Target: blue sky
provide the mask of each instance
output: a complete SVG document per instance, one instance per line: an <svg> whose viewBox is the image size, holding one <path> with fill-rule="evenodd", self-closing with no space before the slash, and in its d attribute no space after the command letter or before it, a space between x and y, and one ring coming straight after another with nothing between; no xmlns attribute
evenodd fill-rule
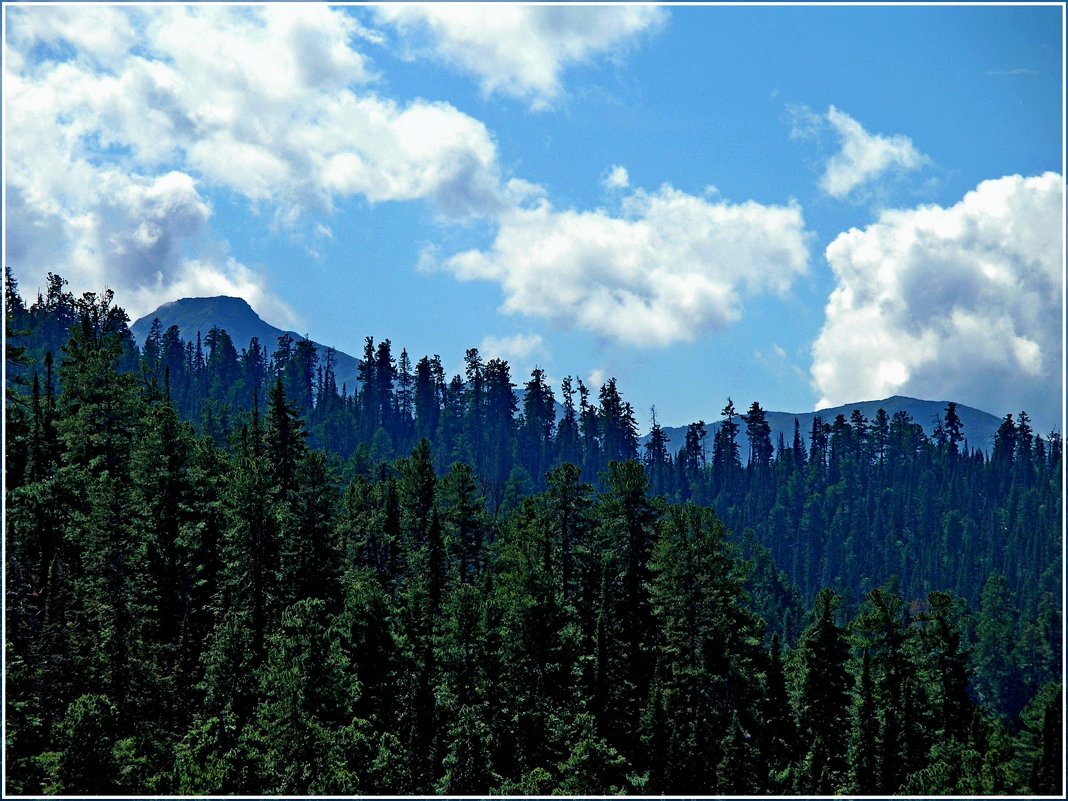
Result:
<svg viewBox="0 0 1068 801"><path fill-rule="evenodd" d="M365 335L389 339L415 357L436 353L456 372L468 346L509 360L517 384L538 364L557 382L570 373L594 387L613 375L646 429L652 404L665 425L716 419L727 398L789 412L898 394L966 403L999 414L1027 409L1042 431L1061 427L1063 398L1063 6L720 7L451 5L370 7L4 6L5 262L30 294L51 270L67 277L75 291L112 287L133 318L182 295L243 295L266 319L358 355Z"/></svg>

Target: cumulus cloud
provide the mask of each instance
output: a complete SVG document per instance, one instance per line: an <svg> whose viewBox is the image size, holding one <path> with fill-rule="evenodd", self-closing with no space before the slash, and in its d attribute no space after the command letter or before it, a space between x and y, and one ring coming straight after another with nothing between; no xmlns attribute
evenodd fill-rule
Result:
<svg viewBox="0 0 1068 801"><path fill-rule="evenodd" d="M201 271L214 260L218 277L248 288L251 271L236 282L211 235L212 208L204 193L222 187L272 215L277 226L291 226L310 219L309 211L328 213L337 199L358 196L372 202L427 200L446 218L493 217L533 190L521 181L501 181L496 143L483 124L447 104L423 101L399 104L368 89L375 77L356 45L369 35L349 13L321 5L254 7L210 6L125 7L30 6L8 9L5 84L6 131L5 188L11 224L8 228L9 261L15 269L56 270L93 289L103 282L133 290L187 285L195 257Z"/></svg>
<svg viewBox="0 0 1068 801"><path fill-rule="evenodd" d="M500 358L514 364L526 365L548 358L548 350L542 337L537 334L529 333L503 337L489 336L484 337L479 345L479 351L484 359Z"/></svg>
<svg viewBox="0 0 1068 801"><path fill-rule="evenodd" d="M608 371L603 368L596 368L591 371L587 377L587 386L592 390L599 390L611 377Z"/></svg>
<svg viewBox="0 0 1068 801"><path fill-rule="evenodd" d="M801 210L797 205L767 206L752 202L741 203L715 202L665 186L653 194L639 190L624 198L620 217L604 211L558 211L544 198L531 208L518 208L501 218L496 240L488 251L470 250L447 258L440 266L464 280L484 279L498 282L504 292L504 311L546 319L560 326L580 328L629 345L660 347L726 326L740 317L743 296L767 292L785 292L795 277L807 270L808 250Z"/></svg>
<svg viewBox="0 0 1068 801"><path fill-rule="evenodd" d="M821 190L832 197L844 199L862 187L870 184L889 172L905 172L919 169L929 162L928 158L917 149L909 138L901 134L890 136L869 133L856 119L831 105L825 115L817 115L805 106L792 106L788 109L791 125L791 138L800 139L818 138L827 131L833 132L841 147L826 163L819 184Z"/></svg>
<svg viewBox="0 0 1068 801"><path fill-rule="evenodd" d="M827 303L825 324L813 347L812 379L823 406L899 394L962 402L998 414L1025 409L1042 425L1052 427L1061 415L1063 349L1061 327L1064 287L1062 237L1064 180L1060 175L1048 173L1035 177L1010 176L982 183L951 208L932 206L883 212L874 225L840 234L826 249L826 257L838 282Z"/></svg>
<svg viewBox="0 0 1068 801"><path fill-rule="evenodd" d="M183 262L180 269L170 276L165 284L163 279L154 284L143 285L123 297L123 306L129 311L138 310L134 318L178 297L211 297L223 295L244 298L263 319L282 327L304 329L306 321L264 286L261 276L232 257L208 260L193 259Z"/></svg>
<svg viewBox="0 0 1068 801"><path fill-rule="evenodd" d="M7 30L9 42L15 47L10 55L18 58L36 43L55 46L65 43L71 46L74 57L83 62L101 66L116 65L129 51L129 39L133 33L133 26L128 15L121 8L103 7L87 13L85 8L73 5L51 7L46 13L20 13L13 10Z"/></svg>
<svg viewBox="0 0 1068 801"><path fill-rule="evenodd" d="M603 178L602 184L607 190L626 189L629 185L629 174L625 167L618 165L614 165Z"/></svg>
<svg viewBox="0 0 1068 801"><path fill-rule="evenodd" d="M858 187L870 182L889 170L895 169L905 171L917 169L925 163L926 159L913 145L909 138L902 135L886 136L868 133L855 119L831 106L827 114L827 119L838 134L841 144L841 150L829 160L820 184L822 190L836 198L846 197Z"/></svg>
<svg viewBox="0 0 1068 801"><path fill-rule="evenodd" d="M478 79L484 95L499 93L527 101L535 111L550 108L562 95L561 73L570 65L586 62L597 56L612 56L633 43L638 35L662 25L667 13L655 6L537 6L488 4L438 5L383 4L373 8L377 19L396 28L418 51L427 50L436 58Z"/></svg>

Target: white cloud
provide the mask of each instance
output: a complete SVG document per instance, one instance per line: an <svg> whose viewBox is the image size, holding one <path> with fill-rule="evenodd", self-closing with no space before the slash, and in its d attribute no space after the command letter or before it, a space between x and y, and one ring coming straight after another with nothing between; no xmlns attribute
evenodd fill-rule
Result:
<svg viewBox="0 0 1068 801"><path fill-rule="evenodd" d="M15 270L58 271L83 288L98 289L102 283L136 292L191 286L192 276L214 268L217 279L252 293L252 271L235 280L223 247L211 235L212 208L204 193L220 186L269 211L278 225L308 224L310 236L318 228L310 212L329 213L337 199L360 195L370 202L429 200L447 218L493 217L536 189L523 181L501 181L496 144L483 124L445 103L417 101L401 105L366 89L375 78L355 45L368 35L349 13L319 5L242 7L193 5L157 7L29 6L7 9L5 93L5 185L10 223L7 232L9 262Z"/></svg>
<svg viewBox="0 0 1068 801"><path fill-rule="evenodd" d="M53 46L63 43L71 44L76 58L94 65L110 66L121 60L128 52L128 41L134 30L128 15L118 8L105 7L89 10L79 5L63 5L29 13L12 11L7 29L9 42L14 45L13 53L17 55L29 50L36 42Z"/></svg>
<svg viewBox="0 0 1068 801"><path fill-rule="evenodd" d="M843 199L891 172L900 173L919 169L929 163L928 157L918 151L909 138L903 135L888 136L869 133L861 124L846 113L831 105L825 115L818 115L805 105L787 105L787 117L790 127L790 138L800 140L819 140L831 133L838 140L839 150L826 161L819 183L820 190L837 199Z"/></svg>
<svg viewBox="0 0 1068 801"><path fill-rule="evenodd" d="M519 208L501 218L498 236L489 251L470 250L447 258L441 266L464 280L483 279L497 281L504 290L504 311L550 320L560 326L582 328L609 339L637 346L664 346L679 340L690 340L703 331L720 328L740 318L743 295L786 291L795 277L807 269L808 251L801 211L796 204L778 207L749 203L712 202L665 186L655 193L635 192L623 200L621 217L602 211L557 211L544 199L532 208Z"/></svg>
<svg viewBox="0 0 1068 801"><path fill-rule="evenodd" d="M841 199L847 196L859 187L869 183L890 170L910 171L926 164L927 158L916 149L909 138L902 135L886 136L868 133L855 119L831 105L825 117L837 133L842 149L828 160L819 188L833 197Z"/></svg>
<svg viewBox="0 0 1068 801"><path fill-rule="evenodd" d="M603 55L612 56L631 44L640 33L656 28L666 20L666 12L654 6L544 6L477 4L382 4L373 9L378 20L393 26L418 49L430 49L435 57L477 78L484 95L499 93L525 100L536 110L548 109L562 96L561 74L567 67Z"/></svg>
<svg viewBox="0 0 1068 801"><path fill-rule="evenodd" d="M305 321L286 304L266 289L260 276L246 266L231 258L223 258L210 261L185 260L167 283L160 282L155 285L144 285L124 296L122 304L134 318L150 311L165 303L181 297L210 297L222 295L244 298L263 319L282 327L304 329Z"/></svg>
<svg viewBox="0 0 1068 801"><path fill-rule="evenodd" d="M613 165L603 179L602 184L607 190L626 189L629 185L629 174L625 167L618 165Z"/></svg>
<svg viewBox="0 0 1068 801"><path fill-rule="evenodd" d="M806 104L787 104L787 116L790 126L790 138L801 140L818 138L820 134L826 127L826 119L812 111Z"/></svg>
<svg viewBox="0 0 1068 801"><path fill-rule="evenodd" d="M1047 427L1059 420L1061 411L1063 350L1061 323L1064 287L1062 237L1064 180L1058 174L1048 173L1037 177L1010 176L982 183L951 208L928 206L882 213L875 224L838 235L825 252L838 282L828 301L824 326L813 347L812 379L823 406L902 393L937 400L954 400L1000 414L1024 408Z"/></svg>
<svg viewBox="0 0 1068 801"><path fill-rule="evenodd" d="M589 373L586 386L594 393L594 400L596 403L596 393L610 378L608 371L602 368L595 368Z"/></svg>
<svg viewBox="0 0 1068 801"><path fill-rule="evenodd" d="M508 337L487 336L483 338L479 345L479 350L482 357L487 360L495 358L503 359L514 365L525 366L547 358L548 350L542 337L537 334L517 334Z"/></svg>

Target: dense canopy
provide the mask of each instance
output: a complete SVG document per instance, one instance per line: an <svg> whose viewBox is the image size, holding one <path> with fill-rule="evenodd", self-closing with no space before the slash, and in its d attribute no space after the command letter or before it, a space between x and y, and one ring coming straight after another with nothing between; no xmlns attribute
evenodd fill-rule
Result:
<svg viewBox="0 0 1068 801"><path fill-rule="evenodd" d="M9 275L6 291L6 792L80 794L829 794L1055 794L1061 792L1061 662L1062 442L1032 431L1026 412L1006 415L990 455L961 449L966 436L951 402L932 437L904 414L817 421L808 435L774 443L758 401L741 414L729 399L711 443L701 422L690 425L681 451L671 457L658 424L640 449L635 414L613 379L596 389L566 377L557 396L540 369L516 392L508 363L467 350L463 374L448 379L438 356L418 358L367 337L357 387L337 386L332 354L304 341L285 341L270 359L259 342L234 343L225 331L154 330L138 349L110 292L73 298L59 277L28 307Z"/></svg>

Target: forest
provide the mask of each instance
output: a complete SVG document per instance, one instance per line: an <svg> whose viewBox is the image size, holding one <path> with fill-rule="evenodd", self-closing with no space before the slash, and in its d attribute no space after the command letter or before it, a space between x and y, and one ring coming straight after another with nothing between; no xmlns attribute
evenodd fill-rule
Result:
<svg viewBox="0 0 1068 801"><path fill-rule="evenodd" d="M1063 449L1061 435L1035 433L1025 411L1007 413L993 443L970 443L951 402L930 437L908 414L838 417L774 442L758 401L740 410L727 398L716 433L695 421L674 456L654 415L649 441L640 448L637 415L613 379L596 389L568 376L556 392L540 369L518 384L506 362L466 351L462 373L448 378L439 355L418 358L367 337L355 386L338 385L332 351L319 352L308 340L234 343L225 331L153 330L139 348L111 291L74 297L56 274L29 305L6 274L5 497L5 794L223 794L1060 795L1063 791L1062 649Z"/></svg>

